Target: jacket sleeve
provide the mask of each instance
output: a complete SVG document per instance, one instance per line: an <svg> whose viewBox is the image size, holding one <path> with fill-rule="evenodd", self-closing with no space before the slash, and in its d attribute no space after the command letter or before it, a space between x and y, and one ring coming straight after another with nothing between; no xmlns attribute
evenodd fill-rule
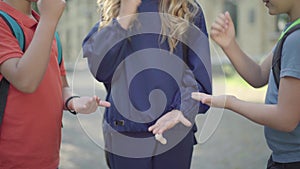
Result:
<svg viewBox="0 0 300 169"><path fill-rule="evenodd" d="M89 33L84 40L82 45L83 51L83 57L87 58L90 70L94 77L99 81L105 83L109 83L111 80L115 70L122 61L126 55L126 49L129 44L127 37L127 31L121 27L117 20L114 19L110 24L104 27L100 30L98 30L99 22L95 25Z"/></svg>
<svg viewBox="0 0 300 169"><path fill-rule="evenodd" d="M184 71L182 81L182 86L180 86L180 91L177 92L173 100L171 107L172 109L176 109L182 111L185 116L191 120L193 120L197 113L205 113L209 108L209 106L203 104L196 101L191 98L191 92L203 92L208 94L212 94L211 66L209 47L208 35L204 16L201 11L195 18L194 24L199 28L201 32L200 35L203 37L196 39L200 39L202 46L198 47L200 51L205 51L203 52L198 52L198 56L194 51L187 47L187 59L186 61L189 68Z"/></svg>

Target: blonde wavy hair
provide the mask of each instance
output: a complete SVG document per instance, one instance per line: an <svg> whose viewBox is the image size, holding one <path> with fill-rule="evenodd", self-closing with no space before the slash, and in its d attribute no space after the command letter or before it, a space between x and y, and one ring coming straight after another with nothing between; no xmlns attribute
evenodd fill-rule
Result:
<svg viewBox="0 0 300 169"><path fill-rule="evenodd" d="M194 0L160 0L159 11L162 15L161 16L162 26L161 35L169 35L167 36L163 36L161 43L167 40L170 48L170 51L173 52L175 48L178 43L178 38L184 35L184 34L188 28L190 22L192 22L195 17L200 9L198 3ZM121 0L98 0L97 2L101 16L101 22L98 29L100 29L107 25L115 18L119 15ZM175 36L177 38L171 38Z"/></svg>

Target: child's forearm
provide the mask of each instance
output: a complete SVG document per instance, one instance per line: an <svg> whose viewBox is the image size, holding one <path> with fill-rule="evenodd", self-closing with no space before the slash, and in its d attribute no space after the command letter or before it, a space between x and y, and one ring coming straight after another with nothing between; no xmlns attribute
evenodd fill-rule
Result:
<svg viewBox="0 0 300 169"><path fill-rule="evenodd" d="M48 66L53 40L54 34L56 27L57 23L45 21L41 20L37 28L34 36L31 43L26 51L23 56L16 65L16 68L20 77L17 79L20 79L24 74L25 76L28 81L32 86L36 86L39 84L43 77Z"/></svg>
<svg viewBox="0 0 300 169"><path fill-rule="evenodd" d="M289 132L294 130L297 125L291 121L287 114L283 113L284 112L281 107L277 105L252 103L243 101L238 99L235 97L227 97L225 108L233 111L243 116L256 123L281 131Z"/></svg>
<svg viewBox="0 0 300 169"><path fill-rule="evenodd" d="M30 44L21 58L17 59L16 58L10 59L1 65L1 72L11 84L19 90L26 93L31 93L35 91L43 78L48 66L51 51L53 43L54 34L60 15L56 14L57 16L50 15L59 10L53 10L53 8L58 8L58 6L54 6L51 10L48 9L43 11L45 14L41 16L40 20L35 32L32 40ZM55 3L49 0L44 2L42 3ZM61 2L62 7L65 4ZM44 6L47 5L49 4L44 4Z"/></svg>
<svg viewBox="0 0 300 169"><path fill-rule="evenodd" d="M30 93L34 92L37 88L45 73L48 66L49 59L55 28L55 26L50 26L45 22L41 22L38 26L35 34L33 38L31 43L26 51L21 58L13 58L8 60L1 65L1 72L12 85L19 90L26 93Z"/></svg>
<svg viewBox="0 0 300 169"><path fill-rule="evenodd" d="M266 81L263 75L260 65L258 64L254 61L242 51L235 39L227 48L222 48L225 53L228 57L233 65L237 71L251 86L256 87L260 87L265 85Z"/></svg>

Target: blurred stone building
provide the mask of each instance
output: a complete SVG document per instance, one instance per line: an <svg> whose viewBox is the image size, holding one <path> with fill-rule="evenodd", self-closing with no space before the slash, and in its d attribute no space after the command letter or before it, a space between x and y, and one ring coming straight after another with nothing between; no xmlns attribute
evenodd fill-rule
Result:
<svg viewBox="0 0 300 169"><path fill-rule="evenodd" d="M246 0L199 0L199 1L203 8L207 21L208 31L210 28L211 24L220 12L229 11L231 14L236 26L237 38L242 48L248 53L258 58L264 55L271 50L279 35L281 23L278 17L270 16L266 8L261 0L252 1ZM99 19L99 15L97 12L97 7L96 0L67 0L67 7L63 15L58 28L62 41L66 63L74 61L80 53L82 40L91 28L97 21ZM216 52L212 52L213 56Z"/></svg>
<svg viewBox="0 0 300 169"><path fill-rule="evenodd" d="M264 55L268 53L273 47L277 40L282 29L283 21L278 17L269 15L267 9L262 1L260 0L251 1L247 0L199 0L204 10L207 21L208 28L209 30L211 24L219 14L220 12L229 11L233 20L235 24L236 29L237 39L242 49L253 56L258 60Z"/></svg>
<svg viewBox="0 0 300 169"><path fill-rule="evenodd" d="M74 65L74 61L79 55L81 51L81 45L84 38L91 28L97 21L100 15L97 12L97 7L96 0L67 0L67 6L62 17L58 26L58 31L60 35L63 47L63 52L65 61L67 67Z"/></svg>

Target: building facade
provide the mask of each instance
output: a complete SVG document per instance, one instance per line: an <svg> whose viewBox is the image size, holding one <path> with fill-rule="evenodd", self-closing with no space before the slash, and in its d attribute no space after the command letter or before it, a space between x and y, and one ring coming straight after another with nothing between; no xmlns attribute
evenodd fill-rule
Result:
<svg viewBox="0 0 300 169"><path fill-rule="evenodd" d="M59 32L63 47L63 51L64 57L67 67L72 65L81 52L81 45L84 38L93 25L98 21L99 15L97 12L97 7L96 0L88 0L84 1L80 0L68 0L66 8L58 26L58 32Z"/></svg>
<svg viewBox="0 0 300 169"><path fill-rule="evenodd" d="M269 15L267 9L262 1L236 0L200 0L200 2L206 15L208 27L209 29L211 24L215 19L221 12L229 11L233 20L235 24L237 39L242 49L243 49L249 54L259 60L270 51L271 51L279 36L282 28L282 24L281 20L278 20L278 17ZM217 48L219 52L217 53L223 53Z"/></svg>
<svg viewBox="0 0 300 169"><path fill-rule="evenodd" d="M277 27L283 24L274 16L270 16L262 1L236 0L199 0L199 1L203 8L207 21L207 27L209 31L212 22L213 22L220 12L229 11L236 25L237 39L242 49L251 55L259 59L273 48L281 29L282 28ZM97 12L97 7L96 0L89 0L85 1L75 0L67 0L67 7L61 19L58 29L60 33L64 50L64 56L67 63L72 61L80 55L82 41L84 37L95 23L99 20L99 15ZM218 47L215 47L214 43L210 43L214 46L212 50L212 58L216 54L215 49L217 49L218 53L222 53Z"/></svg>

